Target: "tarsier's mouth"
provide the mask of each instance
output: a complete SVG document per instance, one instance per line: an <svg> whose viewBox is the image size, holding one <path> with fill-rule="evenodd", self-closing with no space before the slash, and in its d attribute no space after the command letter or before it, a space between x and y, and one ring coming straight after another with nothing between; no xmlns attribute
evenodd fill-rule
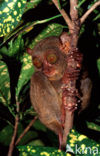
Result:
<svg viewBox="0 0 100 156"><path fill-rule="evenodd" d="M49 70L45 70L43 71L46 76L48 77L52 77L56 75L57 73L57 71L55 70L47 71Z"/></svg>

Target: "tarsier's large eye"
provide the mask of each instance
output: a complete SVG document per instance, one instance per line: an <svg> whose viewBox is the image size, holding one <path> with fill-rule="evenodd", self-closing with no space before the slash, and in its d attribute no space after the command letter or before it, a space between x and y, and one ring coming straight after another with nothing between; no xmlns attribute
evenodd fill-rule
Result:
<svg viewBox="0 0 100 156"><path fill-rule="evenodd" d="M35 67L40 68L42 67L42 62L37 58L33 58L33 63Z"/></svg>
<svg viewBox="0 0 100 156"><path fill-rule="evenodd" d="M56 63L57 59L57 55L54 53L50 53L52 54L48 54L47 59L47 61L51 64L52 64Z"/></svg>

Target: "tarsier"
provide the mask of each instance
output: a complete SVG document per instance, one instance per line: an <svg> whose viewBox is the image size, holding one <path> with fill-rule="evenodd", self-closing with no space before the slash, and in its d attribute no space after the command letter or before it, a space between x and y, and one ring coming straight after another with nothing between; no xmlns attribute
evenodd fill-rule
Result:
<svg viewBox="0 0 100 156"><path fill-rule="evenodd" d="M47 127L56 133L59 137L59 141L60 147L62 146L62 142L64 126L63 120L64 116L62 115L63 111L62 98L62 92L63 84L62 79L66 69L67 65L66 59L66 55L63 51L63 43L66 42L67 46L66 47L68 51L70 47L69 44L69 38L66 32L65 34L63 34L59 37L49 37L42 40L31 50L32 49L27 48L28 53L32 55L32 61L36 71L33 75L31 79L30 90L30 94L31 102L35 110L38 114L40 121ZM79 112L80 112L85 109L88 105L91 93L92 85L92 83L88 76L83 76L87 74L82 73L83 75L80 81L80 86L81 96L80 98L81 102L81 106Z"/></svg>

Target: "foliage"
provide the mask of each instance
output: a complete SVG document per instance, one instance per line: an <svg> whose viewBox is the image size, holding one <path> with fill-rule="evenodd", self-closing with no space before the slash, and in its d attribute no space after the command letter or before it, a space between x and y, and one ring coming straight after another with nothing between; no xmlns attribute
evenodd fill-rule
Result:
<svg viewBox="0 0 100 156"><path fill-rule="evenodd" d="M66 155L65 152L62 151L55 148L47 147L41 147L27 146L18 146L18 149L20 152L19 156L25 156L23 155L27 156L31 155L30 156L34 155L38 156L42 155L49 156L58 156L56 155L61 156L65 156Z"/></svg>
<svg viewBox="0 0 100 156"><path fill-rule="evenodd" d="M30 56L26 53L24 53L24 54L21 60L20 60L22 64L22 65L19 77L16 89L16 96L17 100L20 92L20 91L25 84L30 80L30 78L32 75L34 71L32 64L31 57L32 56Z"/></svg>
<svg viewBox="0 0 100 156"><path fill-rule="evenodd" d="M16 0L18 1L10 0L3 0L5 1L1 2L0 7L0 20L1 18L0 23L0 37L3 36L4 36L16 27L18 23L21 19L25 6L26 2L26 0Z"/></svg>
<svg viewBox="0 0 100 156"><path fill-rule="evenodd" d="M47 147L43 147L39 146L39 147L27 145L28 146L23 145L25 146L19 146L17 147L19 152L19 156L20 155L22 156L26 154L27 155L32 155L34 154L38 156L41 155L46 155L50 156L55 155L55 156L57 155L66 156L64 155L68 156L72 156L70 155L75 154L77 156L79 155L77 154L81 154L83 156L87 155L88 156L91 154L94 156L98 156L99 154L99 152L100 144L99 144L93 140L82 134L81 134L74 129L72 129L69 134L68 137L68 139L66 147L66 152L61 151L56 149L56 148ZM77 145L77 149L76 147Z"/></svg>
<svg viewBox="0 0 100 156"><path fill-rule="evenodd" d="M10 81L8 69L6 64L2 61L0 61L0 77L1 75L0 82L0 102L7 106L10 104L10 100L11 96L10 91Z"/></svg>
<svg viewBox="0 0 100 156"><path fill-rule="evenodd" d="M3 147L7 147L10 143L13 134L15 115L16 117L16 102L20 102L20 108L19 117L20 119L18 128L17 139L36 114L32 107L30 106L29 93L30 78L34 72L34 68L32 64L31 56L27 55L26 48L28 47L33 48L40 40L49 36L58 36L64 31L68 31L68 28L65 23L61 15L56 13L56 9L53 4L51 0L46 1L40 0L4 0L0 2L0 66L0 123L0 143ZM100 40L100 13L99 15L100 8L96 8L81 28L80 35L79 46L82 52L84 52L85 58L89 57L88 65L90 62L90 74L93 79L96 83L95 73L94 71L98 72L100 77L100 55L98 53L100 46L99 42ZM18 144L24 146L17 146L21 156L25 152L26 156L29 151L28 156L32 152L38 151L38 156L41 153L45 155L65 155L65 152L60 152L57 148L58 146L57 137L43 125L42 125L38 119ZM95 146L99 146L100 139L97 143L95 141L91 140L86 136L77 132L76 130L72 130L69 136L69 140L68 144L73 150L74 146L72 146L74 140L74 145L77 144L80 146L84 147L83 144L87 146L91 145ZM87 123L87 128L94 130L95 132L99 132L100 122L99 117L100 119L100 104L98 99L96 106L91 110L96 112L92 119L88 118L84 123ZM80 16L96 2L94 1L79 0L78 6L79 16ZM69 4L64 0L59 1L59 8L68 8ZM85 140L80 140L82 141L80 144L79 137L80 139L83 135ZM34 147L34 145L38 146L40 147ZM88 122L89 119L92 122ZM46 146L52 146L50 147L44 147ZM0 155L4 155L1 152ZM98 94L96 92L94 95ZM97 118L98 122L96 124ZM97 63L95 66L95 62ZM95 103L95 99L93 102Z"/></svg>
<svg viewBox="0 0 100 156"><path fill-rule="evenodd" d="M53 24L49 24L39 35L35 38L30 46L30 48L33 48L41 39L52 36L58 36L62 33L64 26L56 23L51 23Z"/></svg>
<svg viewBox="0 0 100 156"><path fill-rule="evenodd" d="M88 138L88 137L84 135L79 133L74 129L72 129L69 135L69 136L66 149L68 151L66 152L71 152L75 154L76 155L82 154L80 155L84 156L85 155L90 156L92 154L94 156L98 156L100 154L99 152L100 144L99 144L93 140Z"/></svg>
<svg viewBox="0 0 100 156"><path fill-rule="evenodd" d="M97 66L100 74L100 59L97 60Z"/></svg>

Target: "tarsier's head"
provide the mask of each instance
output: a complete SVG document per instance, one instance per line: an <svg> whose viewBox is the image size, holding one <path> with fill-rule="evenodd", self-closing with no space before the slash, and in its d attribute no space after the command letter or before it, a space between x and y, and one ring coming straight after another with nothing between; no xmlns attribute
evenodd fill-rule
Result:
<svg viewBox="0 0 100 156"><path fill-rule="evenodd" d="M62 45L63 43L61 42L65 42L63 36L62 38L54 37L49 37L47 38L46 38L40 41L32 50L28 48L27 50L32 56L32 61L36 71L42 71L45 75L46 76L47 76L49 80L58 80L62 78L67 65L66 62L66 56L62 51Z"/></svg>

